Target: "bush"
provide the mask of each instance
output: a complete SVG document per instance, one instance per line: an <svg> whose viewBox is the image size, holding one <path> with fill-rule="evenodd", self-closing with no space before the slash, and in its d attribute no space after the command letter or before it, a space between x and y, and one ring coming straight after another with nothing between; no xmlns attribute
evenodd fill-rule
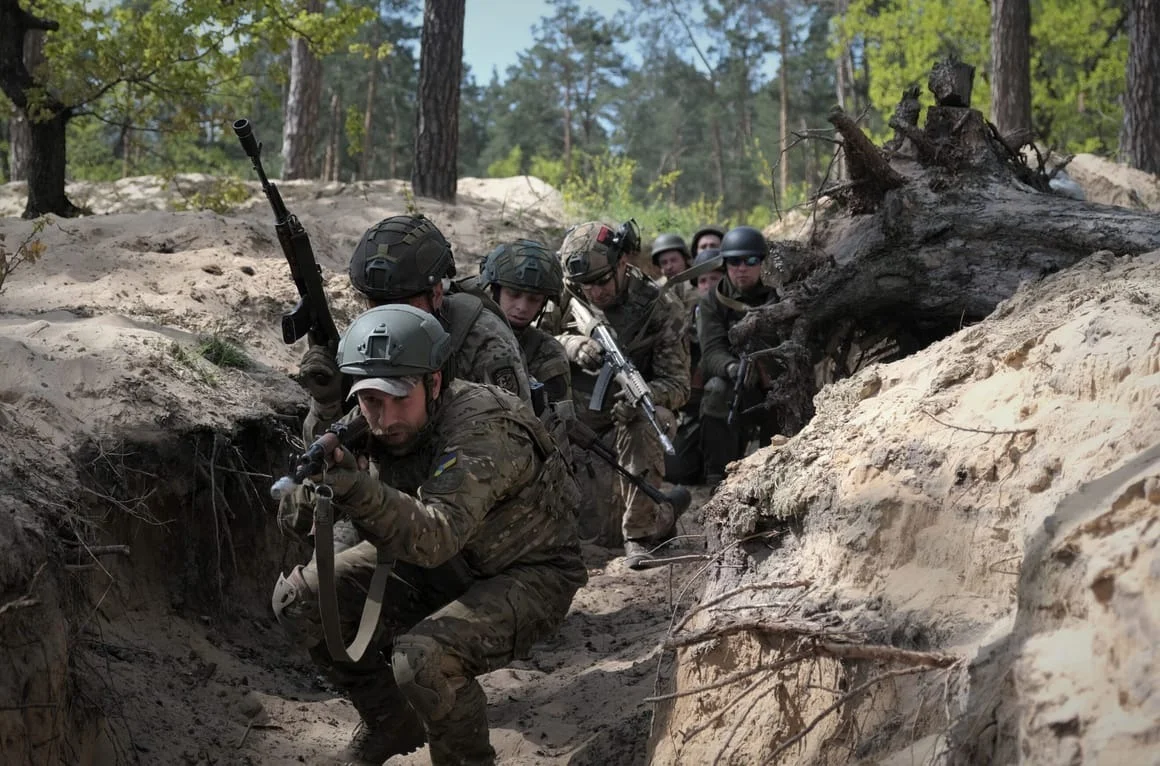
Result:
<svg viewBox="0 0 1160 766"><path fill-rule="evenodd" d="M4 244L5 235L0 232L0 293L2 293L7 279L16 269L26 264L34 263L45 253L46 247L39 236L47 225L51 224L51 218L47 216L41 216L34 224L32 229L19 244L14 251L9 251Z"/></svg>

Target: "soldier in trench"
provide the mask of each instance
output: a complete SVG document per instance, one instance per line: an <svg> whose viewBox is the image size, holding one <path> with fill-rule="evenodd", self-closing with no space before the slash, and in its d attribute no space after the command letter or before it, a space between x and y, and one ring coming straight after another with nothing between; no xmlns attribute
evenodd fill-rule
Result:
<svg viewBox="0 0 1160 766"><path fill-rule="evenodd" d="M434 317L407 305L391 305L371 309L353 321L338 350L338 370L355 378L351 391L359 406L345 417L365 416L373 434L362 461L343 448L334 449L329 468L285 497L278 512L281 527L300 536L311 530L318 484L333 489L335 510L352 520L363 541L335 555L335 570L344 640L354 634L380 553L395 561L373 639L359 663L335 662L323 642L316 561L296 568L276 584L274 606L278 621L295 641L306 648L331 682L346 691L363 720L339 762L376 765L428 742L434 766L494 763L495 753L489 742L485 694L475 677L527 656L532 645L554 633L588 574L580 556L572 501L575 491L565 458L532 410L499 387L456 380L448 371L452 338Z"/></svg>
<svg viewBox="0 0 1160 766"><path fill-rule="evenodd" d="M530 403L530 386L517 339L496 306L491 308L478 296L466 293L447 294L447 281L455 272L451 246L433 222L421 215L395 215L376 223L363 234L350 259L349 276L352 284L364 297L369 307L400 303L413 306L435 315L451 337L452 349L450 363L454 377L476 382L496 384ZM332 351L324 346L310 346L300 363L299 380L312 396L304 430L307 444L343 414L344 378L338 371Z"/></svg>

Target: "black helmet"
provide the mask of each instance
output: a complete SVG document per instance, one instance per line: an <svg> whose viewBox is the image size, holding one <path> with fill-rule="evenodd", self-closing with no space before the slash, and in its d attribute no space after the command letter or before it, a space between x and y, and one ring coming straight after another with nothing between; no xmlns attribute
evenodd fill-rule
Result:
<svg viewBox="0 0 1160 766"><path fill-rule="evenodd" d="M724 237L725 231L716 225L706 225L694 232L690 241L690 249L696 253L698 242L705 234L714 234L720 239Z"/></svg>
<svg viewBox="0 0 1160 766"><path fill-rule="evenodd" d="M669 233L658 235L653 243L651 255L651 260L654 265L659 265L658 262L659 255L668 251L677 251L681 253L687 265L690 258L690 252L688 247L682 237L677 234Z"/></svg>
<svg viewBox="0 0 1160 766"><path fill-rule="evenodd" d="M697 253L693 262L694 267L701 266L711 263L716 264L711 267L707 267L709 271L724 271L724 263L719 249L711 248L713 249L707 249Z"/></svg>
<svg viewBox="0 0 1160 766"><path fill-rule="evenodd" d="M422 215L399 215L384 219L367 230L356 247L350 262L349 275L353 286L370 299L377 301L399 301L428 291L445 277L454 276L455 270L451 247L434 223Z"/></svg>
<svg viewBox="0 0 1160 766"><path fill-rule="evenodd" d="M505 286L516 290L541 294L558 301L563 289L563 271L558 259L542 243L525 239L518 239L512 242L500 244L485 257L480 267L479 286L485 288L492 286Z"/></svg>
<svg viewBox="0 0 1160 766"><path fill-rule="evenodd" d="M723 259L736 257L757 256L764 258L768 255L768 247L763 234L758 229L748 226L739 226L729 230L722 239L720 254Z"/></svg>

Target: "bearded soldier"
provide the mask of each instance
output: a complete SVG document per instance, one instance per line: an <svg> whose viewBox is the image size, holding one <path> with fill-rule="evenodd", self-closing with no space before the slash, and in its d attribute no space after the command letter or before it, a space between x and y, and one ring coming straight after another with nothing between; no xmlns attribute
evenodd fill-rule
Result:
<svg viewBox="0 0 1160 766"><path fill-rule="evenodd" d="M619 227L601 222L583 223L569 231L559 251L560 262L570 286L570 297L597 310L615 334L620 351L630 360L646 382L660 427L670 434L675 426L672 412L683 405L689 393L689 359L682 304L628 262L641 248L634 221ZM621 466L659 488L664 474L664 450L656 429L643 415L638 403L626 400L624 388L592 408L597 372L602 366L604 351L596 341L578 330L558 335L572 365L572 380L577 417L604 439L613 442ZM634 569L647 564L651 548L670 534L676 515L688 505L688 492L682 488L670 495L671 503L657 503L620 476L614 503L595 509L600 522L610 517L619 522L627 564ZM606 533L607 524L597 524Z"/></svg>
<svg viewBox="0 0 1160 766"><path fill-rule="evenodd" d="M390 305L368 310L352 323L337 352L340 371L353 377L359 407L345 417L351 425L361 416L369 425L370 442L332 449L328 468L285 497L278 512L282 529L304 534L310 530L317 496L333 496L334 511L351 519L364 541L333 556L343 641L349 643L377 568L395 562L378 602L382 610L360 661L335 661L326 619L319 616L323 568L315 560L279 579L273 600L278 621L334 682L348 694L363 721L340 760L373 765L429 742L432 764L494 764L495 753L489 742L485 693L475 677L527 656L533 644L549 637L562 622L574 594L588 579L579 551L568 466L532 409L498 387L454 380L447 366L453 339L432 315L405 305Z"/></svg>
<svg viewBox="0 0 1160 766"><path fill-rule="evenodd" d="M445 294L445 279L455 275L451 246L433 222L421 215L397 215L385 219L366 230L355 249L349 265L350 282L365 298L369 307L405 303L435 315L451 337L450 370L455 378L498 385L530 403L530 388L517 340L503 318L488 310L479 297L468 294ZM304 435L308 443L342 414L344 383L329 348L313 345L305 354L300 365L299 379L312 397Z"/></svg>

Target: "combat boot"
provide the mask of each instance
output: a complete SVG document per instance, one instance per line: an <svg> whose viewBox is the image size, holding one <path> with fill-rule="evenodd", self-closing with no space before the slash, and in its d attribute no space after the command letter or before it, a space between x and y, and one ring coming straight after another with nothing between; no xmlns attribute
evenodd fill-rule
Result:
<svg viewBox="0 0 1160 766"><path fill-rule="evenodd" d="M408 720L382 719L372 724L365 721L360 722L347 746L339 754L337 760L338 764L349 764L353 766L380 766L392 756L410 753L422 746L426 740L423 728L418 722L417 717L407 716Z"/></svg>
<svg viewBox="0 0 1160 766"><path fill-rule="evenodd" d="M668 541L675 535L677 522L680 517L689 507L691 503L691 494L688 489L683 486L678 485L665 494L667 501L658 511L658 531L651 540L655 545Z"/></svg>
<svg viewBox="0 0 1160 766"><path fill-rule="evenodd" d="M653 555L645 542L638 540L624 540L624 549L626 565L631 569L637 570L646 568L647 563L653 559Z"/></svg>

